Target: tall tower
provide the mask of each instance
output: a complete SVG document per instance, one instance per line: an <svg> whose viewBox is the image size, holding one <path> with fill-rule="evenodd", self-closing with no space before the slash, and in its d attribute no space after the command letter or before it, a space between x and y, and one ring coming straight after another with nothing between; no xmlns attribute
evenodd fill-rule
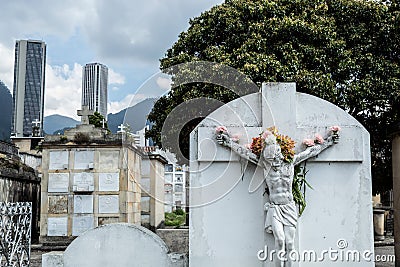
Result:
<svg viewBox="0 0 400 267"><path fill-rule="evenodd" d="M17 40L15 46L14 84L13 87L13 107L12 130L12 136L19 137L42 136L43 132L45 76L46 54L46 45L43 41L29 40ZM35 120L36 124L32 124ZM33 127L35 130L33 133Z"/></svg>
<svg viewBox="0 0 400 267"><path fill-rule="evenodd" d="M82 94L82 106L88 106L90 110L96 111L100 113L103 117L107 118L107 96L108 74L108 69L105 65L98 63L88 63L83 68Z"/></svg>

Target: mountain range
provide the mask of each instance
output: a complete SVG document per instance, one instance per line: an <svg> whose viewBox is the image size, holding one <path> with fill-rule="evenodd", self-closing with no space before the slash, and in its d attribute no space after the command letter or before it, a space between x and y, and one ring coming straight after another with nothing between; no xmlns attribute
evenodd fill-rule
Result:
<svg viewBox="0 0 400 267"><path fill-rule="evenodd" d="M140 130L144 128L147 123L147 116L150 112L153 107L155 102L158 99L152 98L148 98L137 104L128 108L124 109L117 113L113 114L108 114L107 122L109 128L111 132L116 133L119 129L117 127L123 123L129 125L132 133ZM62 133L66 129L74 127L81 122L79 122L69 117L55 114L55 115L46 116L44 120L44 129L45 133L49 134Z"/></svg>
<svg viewBox="0 0 400 267"><path fill-rule="evenodd" d="M117 113L113 114L108 114L108 125L110 130L115 134L118 130L118 126L122 124L129 124L132 133L143 129L147 122L147 116L153 107L156 100L156 98L148 98L131 107L124 109ZM12 109L12 95L6 85L0 81L0 140L9 140L11 133ZM47 134L61 133L66 129L74 127L81 122L72 118L56 114L55 115L45 116L44 121L44 132Z"/></svg>

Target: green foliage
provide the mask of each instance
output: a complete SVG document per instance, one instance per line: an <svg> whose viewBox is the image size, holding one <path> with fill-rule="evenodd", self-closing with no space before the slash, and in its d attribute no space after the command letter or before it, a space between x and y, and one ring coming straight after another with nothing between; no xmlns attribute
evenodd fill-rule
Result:
<svg viewBox="0 0 400 267"><path fill-rule="evenodd" d="M165 215L165 225L168 226L180 226L185 224L186 218L186 213L181 209L177 209L171 213L166 212Z"/></svg>
<svg viewBox="0 0 400 267"><path fill-rule="evenodd" d="M305 177L307 172L305 166L301 168L300 164L295 166L295 171L294 178L292 184L292 192L294 199L294 201L298 204L299 210L299 216L301 216L303 212L306 207L306 203L305 198L306 187L308 187L312 189L311 185L306 181Z"/></svg>
<svg viewBox="0 0 400 267"><path fill-rule="evenodd" d="M103 119L105 120L104 116L100 114L100 113L96 111L95 113L94 111L94 115L89 116L89 124L91 124L98 128L103 128L103 122L102 124ZM104 123L104 128L108 130L110 133L107 122Z"/></svg>
<svg viewBox="0 0 400 267"><path fill-rule="evenodd" d="M165 57L161 59L161 69L173 75L173 83L178 85L182 77L177 76L168 68L177 64L192 61L208 61L217 62L233 67L247 75L259 86L264 82L297 82L297 91L314 95L338 105L363 124L371 134L372 170L375 193L391 187L391 151L388 133L389 126L399 118L400 104L400 11L398 1L344 0L226 0L223 4L216 6L190 21L190 28L179 35L179 39L166 53ZM165 120L172 110L180 104L191 99L204 96L226 103L239 96L221 87L203 83L192 83L175 87L157 102L148 117L154 124L152 130L147 133L158 145L162 145L160 133ZM186 123L180 135L180 149L187 158L188 152L188 133L202 120L199 118ZM184 75L192 78L193 70L187 69ZM193 116L192 111L187 109L187 116ZM209 115L203 112L202 117Z"/></svg>

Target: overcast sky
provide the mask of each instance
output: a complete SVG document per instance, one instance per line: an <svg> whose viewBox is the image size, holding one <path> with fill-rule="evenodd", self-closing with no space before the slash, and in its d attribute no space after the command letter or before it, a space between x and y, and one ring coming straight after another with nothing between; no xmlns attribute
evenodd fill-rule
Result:
<svg viewBox="0 0 400 267"><path fill-rule="evenodd" d="M159 71L159 60L177 39L180 32L187 30L189 19L199 15L213 6L222 3L223 0L140 0L65 0L61 1L47 0L17 0L13 1L3 1L1 5L2 21L0 25L0 78L12 92L15 41L21 39L33 39L46 41L47 47L45 115L58 114L76 118L76 110L80 108L81 90L82 66L90 62L99 62L109 66L109 113L114 113L128 106L135 94L134 103L146 97L158 96L168 89L168 81L160 76L151 77ZM138 91L142 84L147 85Z"/></svg>

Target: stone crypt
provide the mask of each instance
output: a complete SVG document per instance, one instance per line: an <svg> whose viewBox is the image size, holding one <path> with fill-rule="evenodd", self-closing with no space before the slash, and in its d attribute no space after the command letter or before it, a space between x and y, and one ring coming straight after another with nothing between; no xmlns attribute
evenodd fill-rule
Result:
<svg viewBox="0 0 400 267"><path fill-rule="evenodd" d="M104 224L122 222L140 225L141 219L141 210L140 206L141 196L141 164L142 154L125 133L110 134L104 129L89 124L88 116L93 113L84 106L82 110L78 112L82 119L82 124L76 127L65 131L65 135L47 135L42 144L42 169L43 173L41 185L41 199L40 242L48 244L69 241L87 230Z"/></svg>

